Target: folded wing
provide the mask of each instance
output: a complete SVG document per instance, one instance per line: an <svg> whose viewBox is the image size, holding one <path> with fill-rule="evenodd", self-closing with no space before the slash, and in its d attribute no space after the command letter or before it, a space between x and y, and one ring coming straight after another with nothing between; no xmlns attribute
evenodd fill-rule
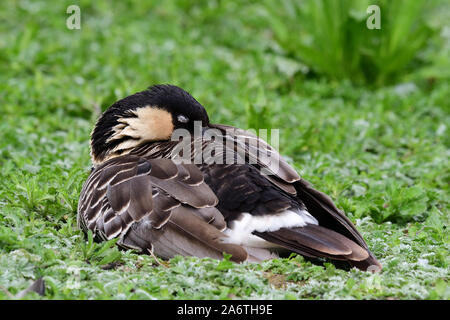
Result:
<svg viewBox="0 0 450 320"><path fill-rule="evenodd" d="M352 265L364 270L381 270L381 265L370 251L365 241L353 224L334 204L330 197L312 187L310 183L300 177L296 172L283 158L279 153L264 141L253 134L244 130L228 126L214 125L221 130L226 138L233 141L234 151L250 161L254 167L260 170L262 175L282 192L294 198L300 203L304 204L308 212L317 219L318 225L309 224L303 227L291 228L283 228L270 232L254 232L254 234L265 240L309 257L326 257L336 260L346 260Z"/></svg>
<svg viewBox="0 0 450 320"><path fill-rule="evenodd" d="M226 226L223 216L214 207L219 200L203 180L203 175L195 165L177 164L168 159L147 159L133 155L126 155L109 160L94 170L83 187L80 197L78 209L78 224L85 231L90 230L98 237L103 240L119 238L118 245L143 251L150 250L163 257L170 258L177 254L207 257L223 258L223 252L231 254L234 261L243 261L247 259L247 252L240 246L221 242L224 236L222 232Z"/></svg>

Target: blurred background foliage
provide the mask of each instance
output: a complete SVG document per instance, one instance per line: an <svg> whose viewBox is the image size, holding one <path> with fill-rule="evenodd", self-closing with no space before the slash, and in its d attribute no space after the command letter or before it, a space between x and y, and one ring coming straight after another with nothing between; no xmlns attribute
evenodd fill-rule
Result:
<svg viewBox="0 0 450 320"><path fill-rule="evenodd" d="M250 28L256 34L263 32L267 42L260 43L252 49L261 49L278 55L280 68L290 77L298 72L311 77L323 76L338 80L349 79L356 84L363 84L375 87L397 83L409 75L411 80L425 77L429 79L448 79L450 75L450 44L450 12L448 0L399 0L395 1L383 0L272 0L235 2L225 1L209 1L203 4L180 0L176 2L199 24L208 25L213 29L222 29L224 44L233 47L249 48L250 44L236 42L233 34ZM369 29L366 25L367 20L373 13L366 11L370 5L376 5L380 7L381 29Z"/></svg>
<svg viewBox="0 0 450 320"><path fill-rule="evenodd" d="M168 40L173 38L157 50L168 49L176 44L182 52L183 42L197 40L199 45L221 43L224 47L240 50L244 53L253 53L261 60L261 53L274 56L278 69L288 77L325 77L336 80L350 79L353 83L377 87L414 79L450 79L450 7L447 0L285 0L275 1L267 0L257 1L247 0L235 1L213 0L190 1L186 0L137 2L129 0L112 5L110 1L99 1L95 4L83 1L65 1L66 5L79 4L82 8L83 28L96 28L96 39L115 37L119 46L125 45L127 51L136 52L149 37L159 37L152 32L165 32ZM23 49L40 28L47 26L59 28L64 26L65 20L47 19L42 15L29 21L22 21L22 28L17 28L14 19L6 19L2 26L8 30L16 29L10 36L4 36L2 41L16 41L18 60L30 58L35 48ZM26 12L31 14L46 11L50 14L57 8L43 8L44 2L15 1L17 20ZM371 13L366 12L368 5L380 6L381 29L367 29L366 22ZM133 23L138 41L132 43L121 38L131 26L127 23L130 14L137 19ZM167 21L163 29L152 25L153 21L161 23L160 19L155 19L154 14ZM111 25L122 25L124 30L109 30ZM174 35L181 31L188 33L184 39ZM63 45L71 39L54 39ZM9 64L17 65L17 61L5 61L4 67ZM27 59L29 65L40 62ZM7 58L6 54L0 52L0 57ZM89 36L83 40L93 40Z"/></svg>
<svg viewBox="0 0 450 320"><path fill-rule="evenodd" d="M421 65L431 61L421 60L419 54L428 44L428 40L441 32L443 25L433 24L435 15L443 9L448 7L448 3L435 1L419 0L414 1L402 0L395 1L351 0L308 0L304 1L283 0L279 2L267 1L267 10L264 15L268 20L275 39L288 55L307 65L313 72L336 79L350 79L354 82L378 86L394 83L401 76ZM380 29L369 29L366 25L367 18L374 12L365 12L370 5L378 5L380 9ZM441 72L436 72L435 77L448 76Z"/></svg>

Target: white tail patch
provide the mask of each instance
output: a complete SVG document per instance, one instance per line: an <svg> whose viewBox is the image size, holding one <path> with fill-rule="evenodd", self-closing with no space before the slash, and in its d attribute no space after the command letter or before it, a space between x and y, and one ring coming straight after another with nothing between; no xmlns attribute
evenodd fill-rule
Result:
<svg viewBox="0 0 450 320"><path fill-rule="evenodd" d="M308 212L304 210L295 211L287 210L281 213L259 216L254 216L248 213L242 213L240 219L232 222L229 228L227 228L224 232L227 236L224 240L225 242L252 247L268 248L271 247L279 247L276 245L272 244L261 238L252 234L253 231L264 232L271 231L275 231L283 228L302 227L308 224L318 225L318 221Z"/></svg>

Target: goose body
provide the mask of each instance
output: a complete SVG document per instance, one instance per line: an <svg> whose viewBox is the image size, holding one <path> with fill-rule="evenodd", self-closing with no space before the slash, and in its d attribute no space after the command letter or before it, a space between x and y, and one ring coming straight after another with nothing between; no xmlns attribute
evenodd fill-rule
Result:
<svg viewBox="0 0 450 320"><path fill-rule="evenodd" d="M328 196L316 190L306 181L268 144L251 133L241 129L223 125L211 124L203 106L181 88L169 85L158 85L118 101L105 111L96 124L91 137L91 150L93 169L81 191L78 208L78 224L84 231L91 230L97 238L103 240L118 238L118 246L153 254L166 259L176 255L221 258L226 251L234 262L259 261L278 257L284 253L295 252L307 257L346 261L351 265L364 270L379 271L381 267L362 237L348 218L336 207ZM195 133L200 133L182 141L173 139L176 132Z"/></svg>

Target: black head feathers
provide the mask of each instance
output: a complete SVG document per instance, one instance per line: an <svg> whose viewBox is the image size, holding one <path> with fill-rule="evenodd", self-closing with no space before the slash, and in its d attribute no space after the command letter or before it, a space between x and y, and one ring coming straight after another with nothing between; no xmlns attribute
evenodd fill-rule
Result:
<svg viewBox="0 0 450 320"><path fill-rule="evenodd" d="M165 84L152 86L145 90L131 95L116 102L107 109L98 120L91 135L91 154L94 162L99 162L105 159L108 153L114 152L118 155L125 150L135 147L142 143L150 141L167 140L174 129L183 128L193 131L195 121L200 121L203 127L209 126L209 119L207 113L203 106L186 91L176 86Z"/></svg>

